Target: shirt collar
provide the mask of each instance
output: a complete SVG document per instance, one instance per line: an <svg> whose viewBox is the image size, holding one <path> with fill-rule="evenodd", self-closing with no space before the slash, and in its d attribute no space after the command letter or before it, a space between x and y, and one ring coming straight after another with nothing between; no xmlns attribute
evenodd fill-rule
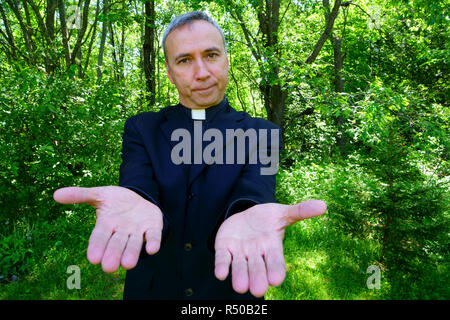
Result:
<svg viewBox="0 0 450 320"><path fill-rule="evenodd" d="M227 101L226 97L224 97L222 101L218 104L217 105L206 108L206 121L208 122L212 121L215 116L219 113L224 111L226 109ZM188 118L192 120L192 114L191 110L180 103L181 108Z"/></svg>

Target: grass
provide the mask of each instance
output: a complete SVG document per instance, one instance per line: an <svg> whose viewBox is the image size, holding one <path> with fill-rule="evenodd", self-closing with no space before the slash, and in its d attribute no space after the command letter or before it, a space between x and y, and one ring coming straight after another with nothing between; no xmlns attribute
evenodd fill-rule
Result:
<svg viewBox="0 0 450 320"><path fill-rule="evenodd" d="M75 211L67 211L68 215L64 215L50 223L40 225L33 228L31 244L33 251L32 256L27 259L27 272L19 277L18 281L0 283L0 299L56 299L60 300L83 299L99 299L103 300L122 299L122 294L125 272L121 269L114 274L108 274L103 272L100 266L90 264L86 257L88 238L94 224L93 218L95 214L91 208L79 206ZM70 265L77 265L80 270L80 289L68 289L67 281L74 273L66 273Z"/></svg>
<svg viewBox="0 0 450 320"><path fill-rule="evenodd" d="M270 287L265 299L272 300L359 300L384 299L448 299L450 295L448 284L449 279L448 264L441 263L423 277L424 272L405 287L400 287L395 283L389 283L386 271L381 267L381 289L369 289L366 282L369 276L366 269L372 265L377 265L381 250L379 242L371 238L357 240L347 235L335 225L335 221L331 217L336 206L330 206L327 213L319 218L301 221L291 226L286 230L284 248L287 270L286 279L280 287ZM121 269L113 274L104 273L100 266L88 264L86 253L89 236L95 222L95 215L93 209L87 206L81 205L66 209L63 213L59 212L56 219L40 219L32 226L16 221L7 241L5 235L0 240L0 259L2 252L12 256L16 253L22 254L10 261L10 265L0 265L0 272L17 272L20 278L16 281L0 281L0 299L81 299L92 300L96 299L109 300L122 299L125 271ZM343 170L330 164L329 166L299 167L280 172L277 193L280 202L288 204L311 198L323 199L330 205L343 190L332 177L341 177ZM80 268L81 275L80 289L69 289L66 283L71 274L67 274L67 268L73 264ZM362 200L358 189L349 189L348 194L354 197L344 202L358 206L357 199ZM349 178L354 179L361 186L367 179L358 173L342 177L343 181ZM352 214L353 207L345 207L346 214Z"/></svg>
<svg viewBox="0 0 450 320"><path fill-rule="evenodd" d="M381 290L367 288L366 282L370 274L366 273L367 267L375 263L378 247L370 241L355 241L339 235L327 229L325 219L318 218L314 220L301 221L287 229L285 239L285 256L287 271L286 279L280 287L270 288L266 298L272 300L327 300L382 299L382 294Z"/></svg>
<svg viewBox="0 0 450 320"><path fill-rule="evenodd" d="M368 267L376 263L380 245L372 240L355 240L338 233L327 227L328 222L324 216L314 219L299 222L286 230L284 249L287 269L286 279L280 287L270 287L266 295L266 300L355 300L390 299L389 291L390 286L381 270L381 289L368 289L366 282L370 274L366 273ZM74 299L91 300L122 300L125 271L121 269L113 274L104 273L99 265L90 265L86 257L87 239L92 227L91 223L73 226L68 222L66 228L60 231L57 237L63 236L68 237L64 242L53 237L43 237L39 240L42 248L35 248L29 271L15 282L0 283L0 299L47 299L70 300ZM408 292L403 293L402 299L441 299L447 296L448 266L439 266L437 271L426 280L428 284L418 291L424 293L419 296L415 296ZM69 265L78 265L81 271L80 289L68 289L66 282L71 275L66 272ZM79 241L68 245L75 229L85 229Z"/></svg>
<svg viewBox="0 0 450 320"><path fill-rule="evenodd" d="M317 219L302 221L288 228L285 237L285 254L287 269L286 279L281 286L269 289L265 299L272 300L349 299L373 299L382 298L382 290L369 290L366 285L366 268L374 263L378 248L376 244L369 241L359 242L338 235L327 229L325 218ZM93 214L90 208L76 210L77 214L62 218L45 227L49 229L60 227L59 231L54 234L40 230L35 231L43 237L35 240L33 263L26 275L21 276L18 281L0 284L0 299L61 299L65 300L78 299L103 299L107 300L122 299L125 271L121 269L113 274L104 273L99 266L89 264L86 257L87 240L94 222L82 218ZM80 289L69 289L66 283L71 274L67 273L67 268L71 265L77 265L80 269Z"/></svg>

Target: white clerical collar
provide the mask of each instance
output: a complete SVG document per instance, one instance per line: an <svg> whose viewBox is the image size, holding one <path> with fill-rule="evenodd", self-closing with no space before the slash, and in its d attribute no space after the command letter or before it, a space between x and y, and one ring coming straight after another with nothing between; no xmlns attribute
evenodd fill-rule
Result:
<svg viewBox="0 0 450 320"><path fill-rule="evenodd" d="M206 120L206 109L191 109L191 113L193 121L194 120Z"/></svg>

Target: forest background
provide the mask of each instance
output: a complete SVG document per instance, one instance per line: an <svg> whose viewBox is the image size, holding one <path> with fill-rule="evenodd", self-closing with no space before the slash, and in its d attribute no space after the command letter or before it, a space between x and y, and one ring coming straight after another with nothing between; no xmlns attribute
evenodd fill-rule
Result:
<svg viewBox="0 0 450 320"><path fill-rule="evenodd" d="M285 205L312 198L325 200L329 212L318 218L300 222L288 228L285 240L287 278L281 286L269 289L266 299L449 299L449 114L449 1L355 0L263 0L176 1L171 0L0 0L0 299L121 299L125 271L107 274L86 260L87 242L95 221L94 209L86 205L63 206L53 201L52 194L57 188L76 185L85 186L117 185L123 125L127 118L139 112L154 111L177 102L177 93L166 77L161 42L162 33L172 18L187 11L204 10L213 17L224 30L231 67L227 97L233 107L272 121L283 128L284 147L277 182L277 199ZM73 270L80 270L79 282L73 279Z"/></svg>

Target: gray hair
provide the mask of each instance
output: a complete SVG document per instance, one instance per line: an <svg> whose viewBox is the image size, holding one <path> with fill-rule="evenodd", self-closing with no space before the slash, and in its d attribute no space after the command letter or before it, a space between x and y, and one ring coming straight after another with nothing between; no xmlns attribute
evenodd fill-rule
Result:
<svg viewBox="0 0 450 320"><path fill-rule="evenodd" d="M208 22L214 26L220 33L222 37L225 50L226 52L226 43L225 38L223 32L216 22L212 19L205 13L201 11L192 11L194 12L189 12L181 15L173 19L169 25L166 29L163 35L162 44L162 48L163 46L165 60L167 61L167 57L165 44L167 36L174 30L187 24L190 24L195 21L202 20Z"/></svg>

